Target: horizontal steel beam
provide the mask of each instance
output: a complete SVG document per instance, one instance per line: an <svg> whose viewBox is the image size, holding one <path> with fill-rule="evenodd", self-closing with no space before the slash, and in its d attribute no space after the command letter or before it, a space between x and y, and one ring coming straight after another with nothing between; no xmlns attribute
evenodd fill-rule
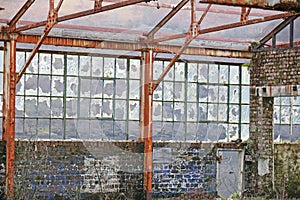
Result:
<svg viewBox="0 0 300 200"><path fill-rule="evenodd" d="M44 45L65 46L69 47L92 48L120 50L135 51L139 51L145 47L145 45L141 43L129 43L121 42L105 41L101 41L81 39L69 38L51 37L47 37L43 42ZM209 48L193 47L187 47L183 53L187 55L198 55L218 57L241 58L251 58L252 53L248 51L234 50L229 50ZM19 34L21 35L17 38L17 42L21 43L25 43L36 44L41 36ZM159 44L154 46L154 50L157 52L178 52L181 46L176 46ZM0 33L0 40L6 37L5 35Z"/></svg>
<svg viewBox="0 0 300 200"><path fill-rule="evenodd" d="M266 0L250 0L252 1L246 0L200 0L201 3L205 3L216 4L232 6L237 6L248 7L266 9L282 11L294 11L299 12L300 10L300 1L298 0L276 0L272 1Z"/></svg>

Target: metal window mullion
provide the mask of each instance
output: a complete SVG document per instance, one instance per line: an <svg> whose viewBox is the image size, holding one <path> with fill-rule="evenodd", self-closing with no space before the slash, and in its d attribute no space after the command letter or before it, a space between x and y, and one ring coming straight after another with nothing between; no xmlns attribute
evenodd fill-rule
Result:
<svg viewBox="0 0 300 200"><path fill-rule="evenodd" d="M67 87L67 66L68 68L67 63L67 54L64 54L64 71L63 76L64 82L63 86L64 84L63 97L63 139L66 139L66 103ZM52 69L52 64L53 54L50 55L52 55L51 58L51 71ZM52 71L51 73L53 73Z"/></svg>
<svg viewBox="0 0 300 200"><path fill-rule="evenodd" d="M187 96L188 80L188 63L185 63L184 71L185 69L184 76L185 76L184 79L184 120L183 124L184 123L185 139L186 141L187 130L188 132L187 125L188 127L187 118ZM197 114L197 122L198 120L198 112ZM198 108L196 112L199 110ZM197 135L197 132L196 133Z"/></svg>
<svg viewBox="0 0 300 200"><path fill-rule="evenodd" d="M126 140L130 139L129 138L129 92L130 92L129 88L130 86L129 81L129 77L130 67L131 59L128 58L127 60L126 67L126 85L127 83L126 92L126 107L127 113L126 111L125 126Z"/></svg>
<svg viewBox="0 0 300 200"><path fill-rule="evenodd" d="M238 139L241 139L241 129L242 113L242 104L241 106L242 102L242 65L239 65L239 101L238 105L239 109L239 113L238 128L239 129L238 132Z"/></svg>
<svg viewBox="0 0 300 200"><path fill-rule="evenodd" d="M227 111L228 109L227 116L227 132L226 134L227 142L229 142L229 130L231 122L230 121L230 85L231 87L230 81L231 77L230 76L230 71L231 67L229 64L227 68L228 69L227 72L228 76L226 77L228 77L227 86Z"/></svg>
<svg viewBox="0 0 300 200"><path fill-rule="evenodd" d="M115 137L115 122L114 118L115 114L116 94L116 63L117 61L115 57L114 59L114 71L113 86L112 102L112 119L113 137Z"/></svg>

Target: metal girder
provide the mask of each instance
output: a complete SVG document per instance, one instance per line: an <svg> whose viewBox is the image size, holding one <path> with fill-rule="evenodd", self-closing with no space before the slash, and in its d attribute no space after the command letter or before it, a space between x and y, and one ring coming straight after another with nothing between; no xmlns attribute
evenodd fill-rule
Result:
<svg viewBox="0 0 300 200"><path fill-rule="evenodd" d="M14 199L14 168L15 146L15 108L16 86L16 42L17 35L15 34L8 35L10 40L4 42L4 62L3 85L3 118L2 131L3 129L2 139L6 141L6 171L5 182L6 194L9 199Z"/></svg>
<svg viewBox="0 0 300 200"><path fill-rule="evenodd" d="M261 18L254 19L248 20L244 22L238 22L230 24L222 25L214 27L198 30L198 35L207 33L220 31L229 29L236 28L248 25L265 22L279 19L288 17L291 16L298 15L300 14L288 13L282 13L280 14L268 16ZM178 39L186 37L187 33L182 33L184 34L178 34L170 36L155 39L151 42L156 42L154 43L165 41L174 39Z"/></svg>
<svg viewBox="0 0 300 200"><path fill-rule="evenodd" d="M143 49L141 57L141 66L140 95L141 93L140 100L140 138L144 143L144 188L146 196L146 200L152 200L152 181L153 171L152 166L153 158L152 160L153 155L152 126L152 119L153 89L152 90L153 74L154 53L153 49Z"/></svg>
<svg viewBox="0 0 300 200"><path fill-rule="evenodd" d="M144 0L126 0L128 1L124 1L116 3L111 5L103 6L101 8L94 10L96 9L92 9L67 15L60 17L58 17L57 22L60 22L78 18L94 14L102 12L119 8L127 6L132 5L139 3L144 2ZM15 31L18 32L28 30L34 28L35 28L46 25L47 23L47 21L40 21L42 22L35 23L17 28L16 29Z"/></svg>
<svg viewBox="0 0 300 200"><path fill-rule="evenodd" d="M12 27L16 27L15 26L18 21L23 15L27 10L34 2L36 0L27 0L27 1L18 12L12 19L8 24L8 26Z"/></svg>
<svg viewBox="0 0 300 200"><path fill-rule="evenodd" d="M283 11L296 11L296 12L300 11L300 1L298 0L282 0L278 1L260 0L250 0L252 1L246 0L200 0L201 3L207 3L224 5L233 6L242 6L256 8L267 9Z"/></svg>
<svg viewBox="0 0 300 200"><path fill-rule="evenodd" d="M48 36L43 42L43 44L47 45L64 46L85 48L89 48L110 49L119 50L138 51L144 48L144 44L138 43L112 42L114 41L101 41L81 39L70 38L50 37ZM192 55L198 55L218 57L241 58L251 58L252 53L247 50L241 51L243 50L230 50L209 48L191 47L187 47L183 52L183 54ZM17 39L17 42L21 43L25 43L36 44L40 38L39 36L29 35L20 34ZM165 45L161 44L156 44L154 50L156 52L179 52L180 46ZM0 33L0 38L2 37L4 39L4 34L3 37Z"/></svg>
<svg viewBox="0 0 300 200"><path fill-rule="evenodd" d="M18 74L17 73L16 82L18 82L19 81L34 57L37 52L45 39L51 30L53 26L57 23L58 11L62 4L63 0L60 0L56 8L54 8L54 0L49 0L49 12L46 26L43 34L38 41L36 45L32 51L29 57L26 61L25 63Z"/></svg>
<svg viewBox="0 0 300 200"><path fill-rule="evenodd" d="M265 43L269 41L272 37L282 30L288 25L289 25L291 21L295 20L299 15L300 14L296 15L295 15L287 17L286 19L277 26L269 33L263 38L260 40L258 45L253 47L256 49L261 48Z"/></svg>
<svg viewBox="0 0 300 200"><path fill-rule="evenodd" d="M149 38L153 38L154 34L163 26L180 10L181 10L181 8L190 0L183 0L166 15L148 34L145 35Z"/></svg>

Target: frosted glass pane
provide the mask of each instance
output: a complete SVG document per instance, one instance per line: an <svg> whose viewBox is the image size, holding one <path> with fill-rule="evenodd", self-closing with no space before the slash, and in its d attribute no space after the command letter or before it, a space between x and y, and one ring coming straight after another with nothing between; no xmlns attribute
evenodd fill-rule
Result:
<svg viewBox="0 0 300 200"><path fill-rule="evenodd" d="M159 79L157 78L161 75L163 67L163 62L161 61L154 61L153 74L153 78L154 80Z"/></svg>
<svg viewBox="0 0 300 200"><path fill-rule="evenodd" d="M193 101L193 102L197 101L197 84L195 83L187 83L187 101Z"/></svg>
<svg viewBox="0 0 300 200"><path fill-rule="evenodd" d="M62 118L63 116L63 99L61 98L51 98L51 117L56 118Z"/></svg>
<svg viewBox="0 0 300 200"><path fill-rule="evenodd" d="M51 139L62 139L63 137L63 123L61 122L64 122L60 119L51 119Z"/></svg>
<svg viewBox="0 0 300 200"><path fill-rule="evenodd" d="M125 59L116 59L116 77L119 78L126 78L127 76L127 60Z"/></svg>
<svg viewBox="0 0 300 200"><path fill-rule="evenodd" d="M115 71L115 59L113 58L104 58L104 69L103 74L104 72L103 76L106 77L112 78L116 75L114 75Z"/></svg>
<svg viewBox="0 0 300 200"><path fill-rule="evenodd" d="M161 84L159 85L158 86L155 90L153 94L153 99L156 100L162 100L162 88Z"/></svg>
<svg viewBox="0 0 300 200"><path fill-rule="evenodd" d="M162 102L160 102L154 101L153 104L153 120L157 120L158 121L163 120L161 119L162 117Z"/></svg>
<svg viewBox="0 0 300 200"><path fill-rule="evenodd" d="M291 114L290 109L290 107L288 106L282 106L281 109L281 115L280 120L282 124L289 124L290 122L290 112Z"/></svg>
<svg viewBox="0 0 300 200"><path fill-rule="evenodd" d="M33 58L28 67L26 70L26 73L30 73L37 74L38 72L38 54L35 54L34 58ZM26 52L26 60L28 59L31 54L31 52ZM21 69L23 66L20 68Z"/></svg>
<svg viewBox="0 0 300 200"><path fill-rule="evenodd" d="M228 65L220 65L219 81L220 84L228 84Z"/></svg>
<svg viewBox="0 0 300 200"><path fill-rule="evenodd" d="M238 138L239 127L238 129L238 124L229 124L229 127L228 134L230 142L232 140L234 140Z"/></svg>
<svg viewBox="0 0 300 200"><path fill-rule="evenodd" d="M180 83L176 82L174 84L174 100L177 101L184 101L185 97L185 86L184 88L185 84L184 83Z"/></svg>
<svg viewBox="0 0 300 200"><path fill-rule="evenodd" d="M208 88L208 102L218 102L218 86L211 86L211 84Z"/></svg>
<svg viewBox="0 0 300 200"><path fill-rule="evenodd" d="M114 81L110 80L104 80L104 92L103 90L104 94L104 98L112 98L114 91Z"/></svg>
<svg viewBox="0 0 300 200"><path fill-rule="evenodd" d="M230 105L229 108L229 122L233 122L237 123L239 120L239 106L237 105Z"/></svg>
<svg viewBox="0 0 300 200"><path fill-rule="evenodd" d="M140 60L131 59L130 62L130 66L129 70L130 78L133 79L139 79L140 75Z"/></svg>
<svg viewBox="0 0 300 200"><path fill-rule="evenodd" d="M91 96L95 98L97 98L102 97L103 85L103 80L92 79L91 82L92 86L91 84Z"/></svg>
<svg viewBox="0 0 300 200"><path fill-rule="evenodd" d="M36 119L26 119L25 117L24 122L24 131L26 135L27 139L28 138L36 136L36 134L37 124Z"/></svg>
<svg viewBox="0 0 300 200"><path fill-rule="evenodd" d="M230 66L230 84L239 84L239 66Z"/></svg>
<svg viewBox="0 0 300 200"><path fill-rule="evenodd" d="M239 87L237 86L230 86L230 93L229 95L230 101L228 102L233 103L239 103L239 94L240 96Z"/></svg>
<svg viewBox="0 0 300 200"><path fill-rule="evenodd" d="M280 106L274 106L273 115L274 123L280 123Z"/></svg>
<svg viewBox="0 0 300 200"><path fill-rule="evenodd" d="M19 71L20 71L20 70L23 66L25 62L25 53L23 52L18 52L17 50L16 57L16 70ZM3 62L2 58L3 60L3 54L0 58L0 62L2 62L1 66L0 64L1 71L3 71L2 66L3 66Z"/></svg>
<svg viewBox="0 0 300 200"><path fill-rule="evenodd" d="M198 123L197 128L197 139L200 141L207 141L207 135L208 127L207 123Z"/></svg>
<svg viewBox="0 0 300 200"><path fill-rule="evenodd" d="M87 56L81 56L79 57L80 61L79 70L79 75L82 76L90 76L91 72L91 57Z"/></svg>
<svg viewBox="0 0 300 200"><path fill-rule="evenodd" d="M92 80L83 78L81 79L80 80L80 96L83 97L90 97L91 93L91 81Z"/></svg>
<svg viewBox="0 0 300 200"><path fill-rule="evenodd" d="M59 75L63 75L64 71L64 56L62 55L56 54L51 55L53 56L52 61L52 73L55 74Z"/></svg>
<svg viewBox="0 0 300 200"><path fill-rule="evenodd" d="M16 91L17 95L24 95L24 91L25 87L23 86L25 86L24 82L25 78L25 75L23 75L19 81L16 86Z"/></svg>
<svg viewBox="0 0 300 200"><path fill-rule="evenodd" d="M249 125L247 124L242 124L241 127L241 138L243 141L247 141L245 140L249 139Z"/></svg>
<svg viewBox="0 0 300 200"><path fill-rule="evenodd" d="M97 117L99 118L101 117L102 109L102 99L91 99L91 111L90 111L92 119L93 118Z"/></svg>
<svg viewBox="0 0 300 200"><path fill-rule="evenodd" d="M166 75L164 79L164 80L169 81L173 81L174 79L174 65L173 65ZM164 68L165 70L170 62L168 61L164 61L164 65L163 63Z"/></svg>
<svg viewBox="0 0 300 200"><path fill-rule="evenodd" d="M103 75L103 58L101 57L92 57L92 76L97 77L102 77Z"/></svg>
<svg viewBox="0 0 300 200"><path fill-rule="evenodd" d="M173 86L173 82L164 82L163 85L164 90L163 92L164 96L163 99L166 100L173 100L174 90Z"/></svg>
<svg viewBox="0 0 300 200"><path fill-rule="evenodd" d="M115 100L115 119L120 120L125 120L127 117L127 101L125 100Z"/></svg>
<svg viewBox="0 0 300 200"><path fill-rule="evenodd" d="M207 104L199 104L199 120L202 121L206 121L207 119Z"/></svg>
<svg viewBox="0 0 300 200"><path fill-rule="evenodd" d="M180 63L178 62L176 63L175 64L175 81L184 81L185 79L185 63L180 62Z"/></svg>
<svg viewBox="0 0 300 200"><path fill-rule="evenodd" d="M37 95L37 75L30 75L26 74L25 77L25 94L28 95Z"/></svg>
<svg viewBox="0 0 300 200"><path fill-rule="evenodd" d="M300 124L300 107L298 106L294 106L292 112L293 125L294 124Z"/></svg>
<svg viewBox="0 0 300 200"><path fill-rule="evenodd" d="M139 102L137 101L129 101L129 119L132 120L138 120L139 118Z"/></svg>
<svg viewBox="0 0 300 200"><path fill-rule="evenodd" d="M38 83L39 81L38 85L39 91L39 95L46 96L50 96L51 86L51 78L50 76L46 76L40 75L39 78Z"/></svg>
<svg viewBox="0 0 300 200"><path fill-rule="evenodd" d="M81 139L90 139L90 131L89 131L90 129L89 120L78 120L77 123L77 129L78 137Z"/></svg>
<svg viewBox="0 0 300 200"><path fill-rule="evenodd" d="M218 65L210 64L209 65L209 83L218 83L218 75L219 77L218 72Z"/></svg>
<svg viewBox="0 0 300 200"><path fill-rule="evenodd" d="M198 78L197 68L197 64L195 63L188 63L188 70L187 68L188 72L188 82L197 82Z"/></svg>
<svg viewBox="0 0 300 200"><path fill-rule="evenodd" d="M129 89L129 98L132 99L139 99L140 90L139 85L139 80L130 80L129 83L130 88Z"/></svg>
<svg viewBox="0 0 300 200"><path fill-rule="evenodd" d="M187 106L187 120L190 121L197 121L197 104L195 103L188 103Z"/></svg>
<svg viewBox="0 0 300 200"><path fill-rule="evenodd" d="M208 77L208 65L206 64L199 64L198 69L198 81L202 83L207 83Z"/></svg>
<svg viewBox="0 0 300 200"><path fill-rule="evenodd" d="M281 99L281 105L290 105L291 104L291 100L290 102L291 98L289 97L280 97Z"/></svg>
<svg viewBox="0 0 300 200"><path fill-rule="evenodd" d="M67 77L67 88L66 90L67 96L78 96L78 78L76 77Z"/></svg>
<svg viewBox="0 0 300 200"><path fill-rule="evenodd" d="M242 67L242 84L250 84L250 76L249 71L247 67Z"/></svg>
<svg viewBox="0 0 300 200"><path fill-rule="evenodd" d="M52 76L52 96L63 96L64 86L64 81L63 77L59 76ZM74 80L70 80L69 78L69 81L71 85L69 86L69 90L67 90L67 93L70 95L71 94L75 95L77 93L72 93L70 92L71 88L76 91L77 91L77 84L71 87L72 83L74 84Z"/></svg>
<svg viewBox="0 0 300 200"><path fill-rule="evenodd" d="M67 58L67 74L70 75L76 75L77 77L78 73L78 56L68 55Z"/></svg>
<svg viewBox="0 0 300 200"><path fill-rule="evenodd" d="M49 131L50 124L50 120L48 119L38 119L37 124L37 128L38 138L43 138L48 139L49 137L50 129Z"/></svg>
<svg viewBox="0 0 300 200"><path fill-rule="evenodd" d="M293 98L293 105L300 105L300 96L291 97Z"/></svg>
<svg viewBox="0 0 300 200"><path fill-rule="evenodd" d="M16 108L16 116L19 117L23 117L24 115L24 97L22 96L16 96L16 100L15 104ZM2 101L2 97L1 99L0 101ZM1 109L2 111L2 107L1 105Z"/></svg>
<svg viewBox="0 0 300 200"><path fill-rule="evenodd" d="M242 102L240 103L245 103L249 104L250 102L250 87L248 86L242 86Z"/></svg>
<svg viewBox="0 0 300 200"><path fill-rule="evenodd" d="M242 105L241 120L242 123L249 123L250 119L249 117L250 115L250 111L249 111L250 109L248 105Z"/></svg>
<svg viewBox="0 0 300 200"><path fill-rule="evenodd" d="M41 53L40 55L39 53L40 58L39 63L39 74L50 74L51 72L51 54L45 54Z"/></svg>

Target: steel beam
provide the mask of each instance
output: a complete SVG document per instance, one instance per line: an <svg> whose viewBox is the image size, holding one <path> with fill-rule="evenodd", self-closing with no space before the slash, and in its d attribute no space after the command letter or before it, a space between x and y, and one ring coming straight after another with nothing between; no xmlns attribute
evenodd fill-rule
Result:
<svg viewBox="0 0 300 200"><path fill-rule="evenodd" d="M250 0L252 1L246 0L200 0L201 3L207 3L224 5L233 6L250 7L254 8L267 9L283 11L300 11L300 1L298 0L283 0L279 1L259 0Z"/></svg>
<svg viewBox="0 0 300 200"><path fill-rule="evenodd" d="M186 3L190 0L182 0L179 4L166 15L148 34L145 35L149 38L153 38L154 34L170 20L185 4L186 6Z"/></svg>
<svg viewBox="0 0 300 200"><path fill-rule="evenodd" d="M144 187L146 198L146 200L152 200L152 178L153 174L152 165L153 152L152 131L152 115L153 93L153 73L154 53L153 49L146 49L142 51L141 62L141 77L140 84L141 88L140 95L141 93L140 100L140 140L144 142Z"/></svg>
<svg viewBox="0 0 300 200"><path fill-rule="evenodd" d="M12 19L8 24L8 26L13 27L15 26L18 21L24 14L27 10L34 2L36 0L27 0L27 1L18 12Z"/></svg>
<svg viewBox="0 0 300 200"><path fill-rule="evenodd" d="M139 51L144 48L144 45L139 43L129 43L121 42L105 41L101 41L81 39L70 38L50 37L48 36L43 42L44 45L67 46L70 47L89 48L110 49L118 50ZM187 47L182 54L193 55L198 55L218 57L241 58L252 58L252 53L247 50L230 50L214 48ZM179 46L165 45L159 44L155 45L154 52L169 52L173 53L178 52L181 47ZM29 35L20 34L18 38L17 37L17 42L21 43L25 43L36 44L40 38L39 36ZM0 34L0 38L5 39L5 36Z"/></svg>
<svg viewBox="0 0 300 200"><path fill-rule="evenodd" d="M61 22L65 21L82 17L98 13L115 9L127 6L132 5L139 3L144 2L144 0L128 0L126 1L122 1L111 5L103 6L97 10L93 9L88 10L67 15L60 17L58 17L57 22ZM40 22L31 24L20 27L15 30L17 32L23 31L35 28L46 25L47 23L47 21L42 21Z"/></svg>
<svg viewBox="0 0 300 200"><path fill-rule="evenodd" d="M11 34L8 36L10 39L10 41L4 41L4 71L3 76L4 74L3 81L3 123L2 127L3 131L2 139L6 141L6 175L5 179L6 187L6 194L9 199L14 199L14 166L15 144L15 108L16 86L16 81L15 77L16 73L16 42L17 34Z"/></svg>

